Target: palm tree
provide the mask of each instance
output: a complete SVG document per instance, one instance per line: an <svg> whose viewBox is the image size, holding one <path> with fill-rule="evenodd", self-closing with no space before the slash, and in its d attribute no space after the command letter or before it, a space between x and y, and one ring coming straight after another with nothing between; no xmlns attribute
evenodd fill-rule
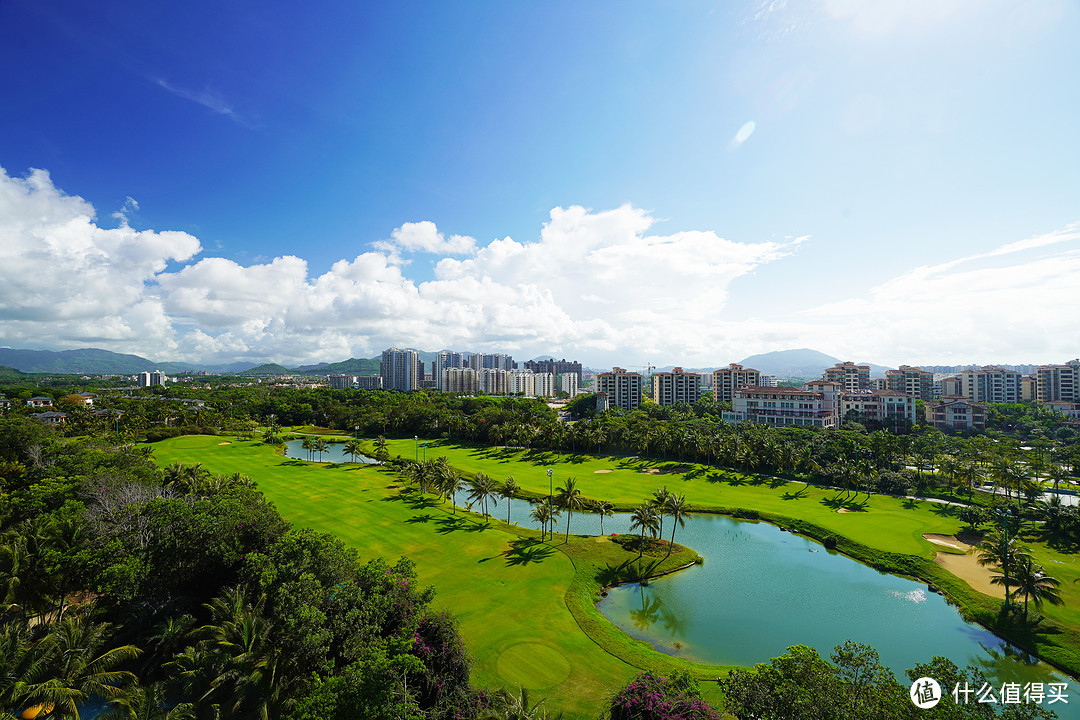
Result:
<svg viewBox="0 0 1080 720"><path fill-rule="evenodd" d="M349 454L353 462L356 462L356 456L362 454L363 450L362 444L358 439L353 439L347 441L344 445L345 452Z"/></svg>
<svg viewBox="0 0 1080 720"><path fill-rule="evenodd" d="M995 530L987 535L981 543L974 550L978 556L978 564L985 566L1000 566L1003 578L993 578L993 583L1004 585L1007 605L1010 592L1010 583L1009 572L1010 568L1015 567L1022 557L1030 557L1030 551L1025 547L1018 545L1015 536L1009 537L1007 532Z"/></svg>
<svg viewBox="0 0 1080 720"><path fill-rule="evenodd" d="M599 516L600 522L601 535L604 535L603 526L603 521L605 517L613 517L614 513L614 507L611 502L604 500L594 502L593 509Z"/></svg>
<svg viewBox="0 0 1080 720"><path fill-rule="evenodd" d="M379 435L374 442L374 446L376 450L375 456L375 460L379 462L386 462L389 458L389 453L387 447L387 442L384 436Z"/></svg>
<svg viewBox="0 0 1080 720"><path fill-rule="evenodd" d="M1058 589L1060 581L1046 573L1042 567L1035 563L1031 555L1019 554L1012 565L1012 572L1016 587L1015 594L1024 593L1024 618L1028 617L1028 599L1034 601L1036 609L1040 609L1045 601L1055 605L1064 604ZM1002 578L994 577L991 582L995 582Z"/></svg>
<svg viewBox="0 0 1080 720"><path fill-rule="evenodd" d="M109 702L110 710L98 716L98 720L192 720L195 716L193 703L182 703L169 708L166 695L159 686L155 685L135 687L127 690L119 697Z"/></svg>
<svg viewBox="0 0 1080 720"><path fill-rule="evenodd" d="M313 451L314 445L313 441L310 437L306 437L302 442L302 449L307 451L309 460L313 460Z"/></svg>
<svg viewBox="0 0 1080 720"><path fill-rule="evenodd" d="M672 494L668 499L666 505L666 509L668 513L672 518L672 535L668 550L668 557L670 555L674 540L676 525L683 527L687 519L691 519L690 508L689 504L686 500L685 495Z"/></svg>
<svg viewBox="0 0 1080 720"><path fill-rule="evenodd" d="M644 534L647 529L654 534L658 528L657 515L654 506L647 501L641 503L631 514L631 523L630 528L631 532L636 528L640 528L641 534L639 545L639 561L643 555L644 542Z"/></svg>
<svg viewBox="0 0 1080 720"><path fill-rule="evenodd" d="M463 480L456 470L450 467L445 456L440 456L436 461L436 465L437 485L440 491L444 496L452 501L455 515L456 513L456 495L461 489L463 484Z"/></svg>
<svg viewBox="0 0 1080 720"><path fill-rule="evenodd" d="M84 618L69 617L55 627L51 634L54 640L56 663L52 665L45 687L38 693L38 700L54 705L54 717L78 717L78 707L91 697L114 699L121 695L123 688L137 682L134 673L113 669L119 665L134 659L141 653L134 645L126 645L102 651L106 642L107 624L92 624Z"/></svg>
<svg viewBox="0 0 1080 720"><path fill-rule="evenodd" d="M568 512L568 516L565 542L568 542L570 523L572 516L574 510L580 510L585 507L585 501L577 487L576 480L571 477L566 480L566 486L557 488L556 502Z"/></svg>
<svg viewBox="0 0 1080 720"><path fill-rule="evenodd" d="M551 508L546 499L535 504L530 514L531 519L541 525L541 539L545 539L545 534L548 522L551 520Z"/></svg>
<svg viewBox="0 0 1080 720"><path fill-rule="evenodd" d="M53 638L49 636L35 642L31 638L31 633L27 623L20 621L9 621L0 628L0 717L11 717L4 715L4 709L16 710L34 704L42 688L48 667L53 655Z"/></svg>
<svg viewBox="0 0 1080 720"><path fill-rule="evenodd" d="M666 505L671 495L670 491L665 486L656 489L653 494L651 501L657 515L659 523L659 533L662 538L663 535L663 520L666 513Z"/></svg>
<svg viewBox="0 0 1080 720"><path fill-rule="evenodd" d="M272 640L273 625L261 615L266 596L260 596L253 604L244 588L229 589L205 606L211 612L211 622L199 630L206 638L205 643L227 658L227 670L213 681L212 688L232 714L261 718L277 717L288 674L284 672L283 649Z"/></svg>
<svg viewBox="0 0 1080 720"><path fill-rule="evenodd" d="M507 519L507 524L510 525L511 500L515 498L520 493L520 489L513 476L509 476L505 479L500 493L502 497L507 500L507 508L508 512Z"/></svg>
<svg viewBox="0 0 1080 720"><path fill-rule="evenodd" d="M530 705L529 693L527 688L519 686L517 695L513 694L502 688L492 696L492 707L489 708L480 716L480 720L557 720L562 717L561 713L554 715L549 715L543 705L546 700L542 699L534 704Z"/></svg>
<svg viewBox="0 0 1080 720"><path fill-rule="evenodd" d="M481 504L482 512L485 518L489 517L487 507L489 499L495 504L498 504L494 497L496 493L493 479L481 472L477 472L473 479L468 481L469 487L469 498L473 503L478 502Z"/></svg>
<svg viewBox="0 0 1080 720"><path fill-rule="evenodd" d="M322 462L322 454L328 451L328 445L326 440L322 438L317 438L312 442L313 450L319 453L319 461Z"/></svg>

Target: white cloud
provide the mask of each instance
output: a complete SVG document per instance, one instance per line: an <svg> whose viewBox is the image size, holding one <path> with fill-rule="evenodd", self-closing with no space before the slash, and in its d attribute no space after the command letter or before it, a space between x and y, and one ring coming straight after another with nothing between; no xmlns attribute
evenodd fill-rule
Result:
<svg viewBox="0 0 1080 720"><path fill-rule="evenodd" d="M145 284L165 269L169 260L186 261L202 250L197 239L183 232L136 231L125 224L111 230L96 225L94 209L81 198L61 193L45 170L34 170L25 178L12 178L0 167L0 336L13 346L32 347L54 346L65 347L93 345L131 350L169 349L174 334L158 300Z"/></svg>
<svg viewBox="0 0 1080 720"><path fill-rule="evenodd" d="M236 112L230 104L218 93L208 88L201 91L196 91L176 86L163 79L156 79L156 84L167 91L177 96L194 102L210 110L216 114L225 116L239 124L247 126L249 122Z"/></svg>
<svg viewBox="0 0 1080 720"><path fill-rule="evenodd" d="M699 366L724 364L758 351L808 346L851 359L886 363L1059 361L1076 355L1074 309L1080 301L1080 225L1002 245L985 252L901 271L893 279L843 301L806 309L796 304L784 317L729 316L728 299L736 281L752 285L755 269L791 256L805 237L755 243L730 241L710 231L655 232L656 219L631 205L598 212L579 207L555 208L535 239L520 241L507 237L478 248L471 238L443 236L431 222L402 224L386 244L313 276L304 258L285 256L246 266L224 258L193 259L202 250L197 239L184 233L101 228L89 203L58 191L44 170L13 179L0 169L0 343L16 347L99 347L164 359L217 361L238 358L296 363L372 356L390 345L506 351L525 358L542 352L578 358L592 364L643 365L645 361ZM407 274L398 251L443 253L430 280L420 282ZM793 298L814 298L821 282L843 285L847 279L813 271L801 274L806 285L767 289Z"/></svg>
<svg viewBox="0 0 1080 720"><path fill-rule="evenodd" d="M973 362L1055 362L1076 356L1076 332L1074 308L1080 305L1080 223L1061 230L1006 244L986 252L931 266L919 266L872 289L868 295L804 310L800 316L818 327L851 355L882 362L968 363Z"/></svg>
<svg viewBox="0 0 1080 720"><path fill-rule="evenodd" d="M476 251L476 242L474 238L460 235L452 235L448 238L438 231L435 223L428 221L421 222L406 222L391 233L391 239L387 241L380 241L373 243L374 247L389 254L396 259L400 251L411 252L423 252L442 255L469 255Z"/></svg>

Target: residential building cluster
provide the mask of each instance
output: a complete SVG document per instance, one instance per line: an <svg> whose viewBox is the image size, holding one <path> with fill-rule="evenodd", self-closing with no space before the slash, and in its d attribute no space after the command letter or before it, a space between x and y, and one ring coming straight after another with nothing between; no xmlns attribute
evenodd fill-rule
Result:
<svg viewBox="0 0 1080 720"><path fill-rule="evenodd" d="M525 361L519 364L508 354L447 351L436 353L429 366L421 361L419 352L409 349L390 348L382 352L379 374L367 376L349 375L332 375L327 377L328 384L337 388L386 389L408 392L430 387L445 392L466 394L521 395L532 397L555 397L564 393L572 398L579 393L582 385L583 370L580 362L550 359Z"/></svg>

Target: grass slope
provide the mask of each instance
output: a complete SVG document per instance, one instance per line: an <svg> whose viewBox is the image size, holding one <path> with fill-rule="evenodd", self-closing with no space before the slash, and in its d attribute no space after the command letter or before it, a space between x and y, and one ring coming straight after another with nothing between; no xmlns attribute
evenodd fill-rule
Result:
<svg viewBox="0 0 1080 720"><path fill-rule="evenodd" d="M644 643L625 637L609 624L604 646L580 630L575 616L588 617L596 627L604 625L590 600L599 587L595 577L610 565L616 567L637 556L609 543L602 546L593 538L572 536L564 552L562 535L547 543L540 543L536 532L462 512L406 489L394 475L374 466L306 462L277 455L271 447L255 442L225 442L221 437L184 436L153 445L158 463L197 463L214 473L244 473L256 479L260 489L293 525L331 532L369 557L395 558L404 554L416 563L421 582L433 584L438 593L437 602L454 612L474 662L474 681L487 687L523 685L550 699L548 705L573 717L596 717L606 697L643 667L666 671L678 665L710 678L720 669L691 665L655 653ZM575 586L575 613L567 606L566 593L581 575ZM695 554L685 557L673 556L664 568L692 561Z"/></svg>

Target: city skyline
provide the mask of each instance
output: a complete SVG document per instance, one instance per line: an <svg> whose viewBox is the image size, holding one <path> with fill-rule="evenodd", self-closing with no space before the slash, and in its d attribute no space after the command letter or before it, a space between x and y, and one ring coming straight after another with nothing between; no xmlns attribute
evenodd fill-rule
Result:
<svg viewBox="0 0 1080 720"><path fill-rule="evenodd" d="M836 0L791 6L784 2L623 7L613 3L527 7L482 3L466 8L332 4L318 14L290 5L169 8L16 1L0 8L0 57L19 70L0 80L7 107L0 111L0 345L36 349L104 348L164 361L313 363L372 356L394 346L573 358L593 368L654 365L719 366L760 352L806 347L846 360L891 365L1062 363L1077 355L1072 312L1080 300L1080 143L1071 127L1080 99L1071 71L1080 64L1080 12L1073 3L911 2L899 7Z"/></svg>

